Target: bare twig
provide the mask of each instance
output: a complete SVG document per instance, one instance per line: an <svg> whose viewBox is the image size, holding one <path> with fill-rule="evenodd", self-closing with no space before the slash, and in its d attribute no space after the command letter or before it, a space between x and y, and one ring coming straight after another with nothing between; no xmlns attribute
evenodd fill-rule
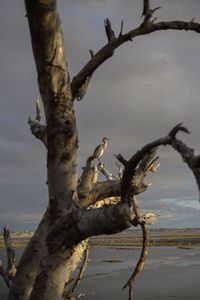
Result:
<svg viewBox="0 0 200 300"><path fill-rule="evenodd" d="M93 50L90 49L89 52L92 59L94 57L94 53Z"/></svg>
<svg viewBox="0 0 200 300"><path fill-rule="evenodd" d="M127 299L132 300L133 298L133 284L137 275L141 272L144 266L144 264L146 260L148 252L148 233L147 228L145 222L141 222L139 225L141 226L143 237L143 244L141 254L136 266L130 278L126 284L124 285L123 289L126 289L124 288L129 287L129 298Z"/></svg>
<svg viewBox="0 0 200 300"><path fill-rule="evenodd" d="M116 155L115 156L121 164L125 167L127 165L128 161L120 154Z"/></svg>
<svg viewBox="0 0 200 300"><path fill-rule="evenodd" d="M177 124L171 131L170 131L168 135L172 138L174 139L179 131L186 132L184 133L190 134L190 132L186 127L182 126L182 123Z"/></svg>
<svg viewBox="0 0 200 300"><path fill-rule="evenodd" d="M72 293L74 293L75 290L79 284L82 278L87 266L89 259L89 245L87 244L84 254L83 261L79 271L79 273L72 287L71 292Z"/></svg>
<svg viewBox="0 0 200 300"><path fill-rule="evenodd" d="M41 116L40 101L38 96L36 99L36 115L35 119L28 118L28 124L30 125L30 129L32 133L34 136L42 141L47 148L47 130L46 125L44 125L40 123L41 119Z"/></svg>
<svg viewBox="0 0 200 300"><path fill-rule="evenodd" d="M120 181L122 179L123 169L123 168L116 160L115 164L117 165L118 169L118 177Z"/></svg>
<svg viewBox="0 0 200 300"><path fill-rule="evenodd" d="M138 223L141 227L143 236L143 244L141 254L136 266L130 278L123 288L124 289L127 287L129 287L129 298L127 299L132 300L133 298L133 284L137 275L141 272L144 266L144 262L145 263L148 251L148 233L145 221L141 220L140 212L139 211L136 201L135 197L133 195L132 201L132 205L134 213L135 213L136 219Z"/></svg>
<svg viewBox="0 0 200 300"><path fill-rule="evenodd" d="M156 31L165 30L190 30L195 32L200 33L200 24L196 22L175 21L157 22L155 23L156 19L151 20L153 13L161 7L157 7L154 9L149 9L149 1L143 1L147 3L144 7L142 16L145 16L144 20L140 26L127 32L123 34L120 32L119 36L116 38L110 22L108 18L105 22L105 26L108 39L108 43L104 46L94 55L91 58L80 71L73 79L71 83L71 87L73 99L77 98L78 91L85 82L88 76L90 78L97 68L113 55L116 48L129 41L132 41L135 37L144 35L149 34ZM121 30L123 27L121 23Z"/></svg>
<svg viewBox="0 0 200 300"><path fill-rule="evenodd" d="M123 29L124 21L122 19L121 24L121 29L120 30L119 37L121 37L123 33Z"/></svg>
<svg viewBox="0 0 200 300"><path fill-rule="evenodd" d="M105 168L105 164L102 162L101 161L98 165L98 168L105 177L109 180L114 180L119 178L115 178L117 177L115 176L111 173Z"/></svg>
<svg viewBox="0 0 200 300"><path fill-rule="evenodd" d="M143 9L142 18L144 15L144 24L145 24L149 23L152 17L154 12L162 7L160 7L160 6L153 9L150 9L150 7L149 0L143 0ZM152 24L155 20L155 19L152 22Z"/></svg>
<svg viewBox="0 0 200 300"><path fill-rule="evenodd" d="M114 39L116 38L115 35L115 34L112 28L111 21L107 18L108 19L104 20L104 24L106 33L108 39L108 43L109 42Z"/></svg>
<svg viewBox="0 0 200 300"><path fill-rule="evenodd" d="M147 15L150 9L149 0L143 0L143 8L142 17Z"/></svg>

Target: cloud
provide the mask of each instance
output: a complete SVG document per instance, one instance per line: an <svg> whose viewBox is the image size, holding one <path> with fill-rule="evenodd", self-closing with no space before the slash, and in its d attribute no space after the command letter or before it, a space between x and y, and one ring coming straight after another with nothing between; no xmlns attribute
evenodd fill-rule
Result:
<svg viewBox="0 0 200 300"><path fill-rule="evenodd" d="M149 212L149 211L157 213L160 215L155 221L154 228L160 228L158 227L167 228L180 228L195 227L199 227L199 220L200 204L197 197L189 197L185 198L184 197L180 198L162 198L158 200L141 200L137 202L142 206L144 212Z"/></svg>
<svg viewBox="0 0 200 300"><path fill-rule="evenodd" d="M198 34L190 32L159 32L146 36L140 37L116 50L114 56L107 61L93 76L88 93L84 100L75 104L79 133L79 149L78 166L79 172L88 157L104 135L110 137L109 146L105 154L105 161L108 167L112 172L116 171L113 154L121 153L128 158L143 145L166 134L174 125L182 121L192 132L191 136L180 135L187 143L199 151L199 117L200 105L199 96L200 92L199 81L199 52L200 42ZM0 77L1 88L0 109L0 155L1 171L0 179L1 197L1 213L8 217L8 224L11 220L16 224L20 223L19 217L14 217L15 212L31 222L31 217L24 217L30 214L40 216L40 210L44 211L47 202L46 169L45 149L40 145L39 141L32 137L26 124L28 117L34 114L34 99L39 93L37 85L37 76L32 53L29 31L23 1L3 1L0 13L1 24L0 28L1 40L0 54L2 59ZM62 0L59 5L66 51L72 78L89 59L89 49L93 49L95 53L107 42L103 22L107 16L111 19L116 33L120 31L121 20L124 19L124 32L139 25L141 21L142 1L100 0L93 1L87 0L66 1ZM178 198L197 195L196 183L190 171L183 163L179 156L167 147L160 150L161 171L148 178L154 185L141 197L147 205L147 199ZM200 2L195 0L175 0L171 1L157 0L152 2L153 7L161 4L162 8L156 14L160 20L173 19L180 19L191 20L200 10ZM178 209L175 202L171 202L173 208ZM33 218L33 222L37 223L39 219ZM186 202L180 202L184 206Z"/></svg>

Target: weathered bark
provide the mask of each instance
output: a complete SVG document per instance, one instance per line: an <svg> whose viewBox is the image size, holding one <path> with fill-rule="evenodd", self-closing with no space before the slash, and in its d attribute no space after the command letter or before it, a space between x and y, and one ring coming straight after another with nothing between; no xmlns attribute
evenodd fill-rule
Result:
<svg viewBox="0 0 200 300"><path fill-rule="evenodd" d="M48 156L47 160L48 170L48 179L49 195L51 212L55 217L68 209L71 204L72 192L76 191L76 167L75 169L77 146L78 141L75 117L71 95L70 85L64 51L62 34L60 26L60 20L58 14L55 0L43 1L32 1L25 1L27 13L31 35L33 51L38 74L38 82L44 106L47 126L47 138Z"/></svg>
<svg viewBox="0 0 200 300"><path fill-rule="evenodd" d="M81 100L87 92L88 85L95 70L105 61L114 54L115 49L124 43L138 36L149 34L155 31L171 29L180 30L190 30L200 33L200 24L193 22L174 21L168 22L155 22L151 19L154 12L157 8L150 10L149 1L144 1L143 15L144 19L139 27L123 34L123 21L118 38L114 32L110 20L106 19L105 26L108 42L102 49L95 54L90 49L91 59L75 77L70 81L64 51L63 40L59 16L57 11L56 0L25 0L27 14L31 36L32 45L38 76L38 83L44 108L46 121L45 125L40 125L40 114L38 110L34 120L29 120L32 133L44 143L47 149L47 179L49 195L49 204L46 213L37 230L26 249L19 264L15 280L10 292L9 300L58 300L62 298L65 283L69 281L71 274L79 262L86 246L86 239L93 235L117 233L140 222L134 212L134 204L131 200L133 196L146 190L148 186L144 181L147 172L154 170L158 167L155 156L156 148L161 145L170 145L181 154L184 160L192 170L200 188L200 156L195 157L192 151L183 143L175 138L178 131L188 131L180 125L176 127L165 137L148 144L139 151L128 161L118 154L118 158L124 166L123 176L115 179L105 172L109 180L104 182L97 182L97 177L100 166L92 165L94 155L89 158L79 182L77 184L76 161L78 142L78 136L73 103L75 99ZM113 205L111 201L99 208L97 202L108 197L120 197Z"/></svg>
<svg viewBox="0 0 200 300"><path fill-rule="evenodd" d="M18 265L18 269L15 278L14 284L11 289L9 296L9 300L28 300L30 296L37 273L41 257L45 249L45 241L50 220L48 211L44 214L43 218L34 234L27 246Z"/></svg>
<svg viewBox="0 0 200 300"><path fill-rule="evenodd" d="M71 97L70 83L65 59L62 35L60 24L60 20L57 12L56 1L34 1L28 0L25 1L31 36L33 51L38 74L38 83L44 107L47 127L47 147L48 151L47 162L47 169L49 196L48 221L43 221L39 227L34 237L28 247L19 265L20 269L16 276L15 284L11 290L9 299L19 299L27 300L32 289L35 278L38 272L38 268L41 269L41 250L44 257L48 252L48 246L46 243L46 239L49 229L60 216L67 212L71 205L73 196L76 190L77 181L75 164L76 162L77 140L78 142L75 117ZM73 258L67 266L68 271L72 269ZM68 254L63 254L64 257ZM65 282L65 277L62 281Z"/></svg>
<svg viewBox="0 0 200 300"><path fill-rule="evenodd" d="M69 281L71 273L75 270L81 259L87 243L83 241L83 242L70 249L66 250L65 248L58 251L53 255L46 256L42 259L41 264L42 268L38 272L33 289L29 299L31 300L34 299L42 300L51 299L62 299L63 292L65 285L65 283Z"/></svg>
<svg viewBox="0 0 200 300"><path fill-rule="evenodd" d="M32 133L35 137L43 142L46 147L47 147L47 129L46 125L39 123L41 122L41 118L40 101L38 96L36 99L36 117L33 119L29 118L28 123L30 125L30 129Z"/></svg>

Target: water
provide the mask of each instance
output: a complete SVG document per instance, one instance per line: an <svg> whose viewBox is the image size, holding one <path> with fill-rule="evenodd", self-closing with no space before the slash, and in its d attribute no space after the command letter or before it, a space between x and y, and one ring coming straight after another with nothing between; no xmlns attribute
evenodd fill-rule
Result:
<svg viewBox="0 0 200 300"><path fill-rule="evenodd" d="M200 288L199 284L200 266L200 247L196 247L192 249L187 250L174 247L151 247L149 250L148 260L143 271L139 274L135 284L135 300L166 300L176 298L176 300L190 299L195 300L199 300ZM122 291L122 287L126 282L132 272L140 253L140 249L119 249L102 247L104 248L100 248L92 249L90 253L90 261L84 277L78 289L77 293L82 293L86 295L85 299L90 300L107 300L113 299L118 300L127 299L127 291ZM0 300L6 300L7 289L2 279L0 281ZM0 249L0 257L4 262L6 258L4 251ZM23 250L17 248L16 255L18 261ZM106 262L104 260L108 261L113 259L121 261L116 263Z"/></svg>

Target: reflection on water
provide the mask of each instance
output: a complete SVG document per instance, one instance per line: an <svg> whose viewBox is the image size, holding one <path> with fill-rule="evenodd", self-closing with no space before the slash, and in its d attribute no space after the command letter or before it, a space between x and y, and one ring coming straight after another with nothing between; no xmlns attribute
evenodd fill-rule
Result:
<svg viewBox="0 0 200 300"><path fill-rule="evenodd" d="M181 300L186 297L193 300L199 300L199 296L200 290L198 280L200 273L200 248L198 247L191 249L179 249L175 247L150 247L148 260L143 271L137 278L135 285L136 300L152 300L161 299L166 300L175 298ZM79 289L79 293L85 293L87 300L106 300L111 298L118 300L127 299L127 292L122 292L122 287L129 277L139 257L140 249L124 249L102 248L91 249L90 256L90 262L86 271L85 276L80 285ZM0 285L0 300L5 300L7 291L5 284L1 278ZM16 258L18 260L22 253L22 249L16 249ZM0 250L0 256L3 261L6 259L4 250ZM120 262L108 262L112 260L117 260Z"/></svg>

